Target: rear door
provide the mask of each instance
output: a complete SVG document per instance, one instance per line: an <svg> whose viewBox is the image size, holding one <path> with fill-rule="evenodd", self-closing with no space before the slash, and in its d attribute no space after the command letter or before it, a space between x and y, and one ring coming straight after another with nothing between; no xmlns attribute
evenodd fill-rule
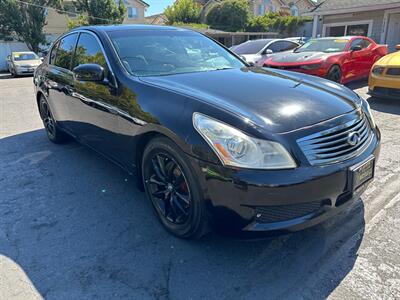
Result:
<svg viewBox="0 0 400 300"><path fill-rule="evenodd" d="M73 84L73 97L70 104L72 110L73 120L76 125L75 130L80 138L90 146L112 158L117 159L118 155L116 153L118 130L118 110L116 107L119 98L116 95L116 89L110 86L109 81L111 75L110 68L102 48L100 41L94 33L86 32L80 33L72 65L72 69L83 64L97 64L104 68L105 76L104 82L82 81L74 79Z"/></svg>

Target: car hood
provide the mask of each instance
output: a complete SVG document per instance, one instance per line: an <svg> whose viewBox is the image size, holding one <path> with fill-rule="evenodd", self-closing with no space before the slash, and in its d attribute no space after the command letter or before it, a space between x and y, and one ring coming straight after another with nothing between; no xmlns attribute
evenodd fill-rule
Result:
<svg viewBox="0 0 400 300"><path fill-rule="evenodd" d="M144 82L181 93L208 103L218 108L229 111L251 121L255 124L272 132L279 133L295 130L307 126L350 112L359 106L361 101L351 90L330 81L298 73L289 72L252 67L252 68L232 69L152 77L140 77Z"/></svg>
<svg viewBox="0 0 400 300"><path fill-rule="evenodd" d="M315 52L303 52L299 53L293 52L285 52L281 53L278 53L271 57L271 59L267 62L286 63L293 63L308 62L320 60L324 60L328 57L333 55L337 55L337 53L331 54L333 53Z"/></svg>
<svg viewBox="0 0 400 300"><path fill-rule="evenodd" d="M398 52L392 53L382 57L376 63L376 65L387 66L400 66L400 51Z"/></svg>
<svg viewBox="0 0 400 300"><path fill-rule="evenodd" d="M39 59L37 60L26 60L18 61L14 61L14 64L17 66L30 66L34 67L38 66L43 62Z"/></svg>

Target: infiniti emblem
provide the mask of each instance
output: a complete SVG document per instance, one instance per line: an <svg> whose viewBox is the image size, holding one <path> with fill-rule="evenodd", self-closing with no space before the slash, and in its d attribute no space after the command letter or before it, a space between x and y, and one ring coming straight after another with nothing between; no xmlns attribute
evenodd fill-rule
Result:
<svg viewBox="0 0 400 300"><path fill-rule="evenodd" d="M349 134L347 138L347 142L350 146L354 146L358 144L360 140L360 137L358 133L356 132L353 132L349 133Z"/></svg>

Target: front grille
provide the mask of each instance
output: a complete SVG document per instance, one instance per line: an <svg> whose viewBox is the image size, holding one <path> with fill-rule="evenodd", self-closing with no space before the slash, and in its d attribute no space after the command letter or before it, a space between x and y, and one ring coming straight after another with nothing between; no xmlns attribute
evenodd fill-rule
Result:
<svg viewBox="0 0 400 300"><path fill-rule="evenodd" d="M389 68L386 73L387 75L396 76L400 76L400 68Z"/></svg>
<svg viewBox="0 0 400 300"><path fill-rule="evenodd" d="M288 70L299 69L299 66L279 66L269 65L265 65L266 67L278 69L284 70Z"/></svg>
<svg viewBox="0 0 400 300"><path fill-rule="evenodd" d="M346 123L336 126L330 129L313 134L297 140L298 144L307 158L311 165L321 165L340 162L354 157L363 151L369 144L373 136L368 120L362 113L355 119Z"/></svg>
<svg viewBox="0 0 400 300"><path fill-rule="evenodd" d="M270 223L286 221L305 216L316 212L320 209L323 204L328 204L321 201L313 201L315 202L301 203L288 205L270 206L264 206L256 207L255 210L256 221L259 223Z"/></svg>

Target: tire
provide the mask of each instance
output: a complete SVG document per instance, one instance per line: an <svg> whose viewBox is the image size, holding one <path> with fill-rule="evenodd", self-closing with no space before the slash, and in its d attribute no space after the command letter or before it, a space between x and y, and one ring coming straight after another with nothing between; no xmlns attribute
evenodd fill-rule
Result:
<svg viewBox="0 0 400 300"><path fill-rule="evenodd" d="M342 72L339 66L337 65L333 65L328 72L326 78L332 81L339 83L341 83L342 77Z"/></svg>
<svg viewBox="0 0 400 300"><path fill-rule="evenodd" d="M48 139L52 142L58 144L68 141L69 137L68 135L59 128L54 118L47 101L43 95L41 95L39 101L39 110L40 116L43 122Z"/></svg>
<svg viewBox="0 0 400 300"><path fill-rule="evenodd" d="M146 194L151 203L158 218L161 223L167 231L180 238L187 239L194 239L199 238L208 232L208 219L206 209L200 187L197 181L193 170L184 152L177 147L172 141L164 137L158 137L151 140L147 145L144 151L142 159L142 176Z"/></svg>

